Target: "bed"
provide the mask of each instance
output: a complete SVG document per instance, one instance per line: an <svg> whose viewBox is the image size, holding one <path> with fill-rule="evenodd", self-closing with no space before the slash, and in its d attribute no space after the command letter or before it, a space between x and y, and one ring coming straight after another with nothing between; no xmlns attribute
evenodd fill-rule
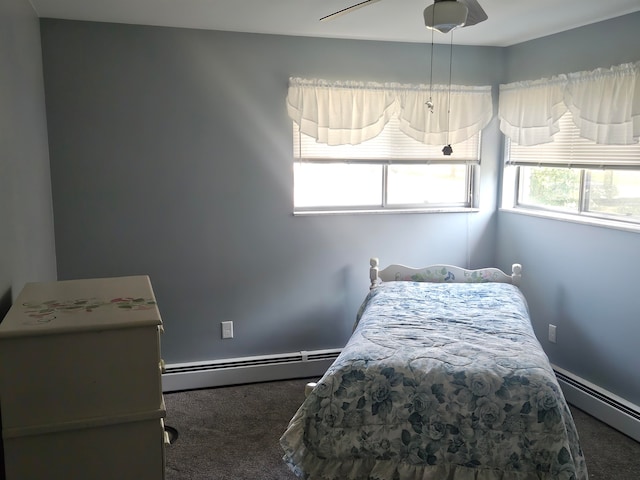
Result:
<svg viewBox="0 0 640 480"><path fill-rule="evenodd" d="M525 300L519 288L521 265L514 264L511 276L496 268L469 270L444 264L417 269L395 264L380 270L378 259L371 259L370 275L371 289L359 309L353 334L335 362L312 388L280 439L285 461L298 477L310 480L586 480L588 476L575 425L549 362L533 332Z"/></svg>

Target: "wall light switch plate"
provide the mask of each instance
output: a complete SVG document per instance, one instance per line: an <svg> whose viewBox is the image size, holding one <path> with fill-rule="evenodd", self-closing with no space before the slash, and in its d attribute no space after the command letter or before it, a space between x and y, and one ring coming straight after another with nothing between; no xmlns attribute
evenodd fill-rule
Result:
<svg viewBox="0 0 640 480"><path fill-rule="evenodd" d="M548 337L549 342L554 343L556 343L557 339L556 328L556 326L552 324L549 324Z"/></svg>
<svg viewBox="0 0 640 480"><path fill-rule="evenodd" d="M221 322L222 332L222 338L224 339L228 339L233 338L233 322L231 321L223 321L225 322Z"/></svg>

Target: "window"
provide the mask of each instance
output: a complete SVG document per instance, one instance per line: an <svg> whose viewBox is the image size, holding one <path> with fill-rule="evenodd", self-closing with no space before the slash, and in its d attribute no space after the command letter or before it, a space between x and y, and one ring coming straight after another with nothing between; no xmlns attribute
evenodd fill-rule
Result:
<svg viewBox="0 0 640 480"><path fill-rule="evenodd" d="M480 133L454 146L452 155L444 156L441 146L424 145L399 131L397 117L393 117L379 136L356 145L344 145L332 146L316 142L314 138L300 132L297 124L293 121L294 155L294 208L295 212L396 211L417 210L422 211L463 208L471 208L471 202L474 170L480 159Z"/></svg>
<svg viewBox="0 0 640 480"><path fill-rule="evenodd" d="M619 228L640 229L640 88L640 61L587 71L562 74L549 78L500 85L499 109L500 129L508 138L505 148L507 166L504 171L503 207L520 209L575 220L592 222Z"/></svg>
<svg viewBox="0 0 640 480"><path fill-rule="evenodd" d="M505 172L505 198L507 203L502 206L546 212L557 212L584 218L608 220L628 224L640 224L640 144L622 145L600 145L581 137L569 111L560 118L559 132L554 135L552 142L533 146L521 146L506 140L507 165ZM513 195L508 195L509 190L513 190Z"/></svg>
<svg viewBox="0 0 640 480"><path fill-rule="evenodd" d="M420 85L350 81L330 81L323 79L306 79L291 77L286 102L288 114L293 123L294 191L294 212L386 212L466 209L472 206L473 174L480 162L480 132L490 121L493 115L492 86ZM450 143L453 148L452 154L444 155L443 146Z"/></svg>

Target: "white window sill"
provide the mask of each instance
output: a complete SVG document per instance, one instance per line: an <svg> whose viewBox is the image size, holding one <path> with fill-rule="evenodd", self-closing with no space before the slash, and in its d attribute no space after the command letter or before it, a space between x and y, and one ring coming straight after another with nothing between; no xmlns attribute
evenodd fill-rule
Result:
<svg viewBox="0 0 640 480"><path fill-rule="evenodd" d="M620 221L597 218L582 215L554 212L512 207L513 208L500 208L500 212L503 212L549 219L592 226L619 230L631 232L640 233L640 224L629 223Z"/></svg>
<svg viewBox="0 0 640 480"><path fill-rule="evenodd" d="M389 214L423 214L446 213L472 213L479 212L479 208L472 208L457 207L453 208L443 208L421 209L413 208L409 209L405 208L369 209L347 209L333 210L329 209L323 210L300 210L292 212L294 216L314 216L337 215L345 215L380 214L384 215Z"/></svg>

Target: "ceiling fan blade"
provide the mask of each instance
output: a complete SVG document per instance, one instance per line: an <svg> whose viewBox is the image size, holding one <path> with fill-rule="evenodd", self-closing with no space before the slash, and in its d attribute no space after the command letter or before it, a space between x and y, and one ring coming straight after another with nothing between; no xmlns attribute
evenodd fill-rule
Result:
<svg viewBox="0 0 640 480"><path fill-rule="evenodd" d="M488 17L486 13L480 5L477 0L457 0L459 1L467 6L468 12L467 19L464 26L470 26L479 23L488 19Z"/></svg>
<svg viewBox="0 0 640 480"><path fill-rule="evenodd" d="M379 2L381 0L364 0L364 1L338 11L324 17L320 18L320 21L325 21L332 20L338 17L368 5Z"/></svg>

